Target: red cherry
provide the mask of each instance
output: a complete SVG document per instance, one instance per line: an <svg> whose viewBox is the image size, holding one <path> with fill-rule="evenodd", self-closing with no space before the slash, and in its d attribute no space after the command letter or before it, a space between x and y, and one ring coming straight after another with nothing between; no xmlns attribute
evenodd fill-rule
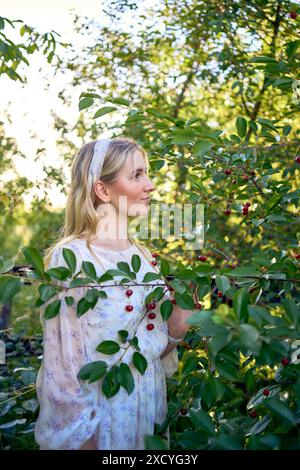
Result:
<svg viewBox="0 0 300 470"><path fill-rule="evenodd" d="M263 391L263 395L265 396L269 396L270 392L268 389L264 389Z"/></svg>
<svg viewBox="0 0 300 470"><path fill-rule="evenodd" d="M254 170L251 170L250 173L251 176L255 176L255 174L256 174Z"/></svg>
<svg viewBox="0 0 300 470"><path fill-rule="evenodd" d="M289 363L290 362L288 357L283 357L281 361L282 365L287 366Z"/></svg>
<svg viewBox="0 0 300 470"><path fill-rule="evenodd" d="M256 417L257 419L257 415L258 416L256 411L254 410L249 413L251 418L255 419Z"/></svg>
<svg viewBox="0 0 300 470"><path fill-rule="evenodd" d="M177 304L176 299L172 299L171 302L174 306L175 305Z"/></svg>
<svg viewBox="0 0 300 470"><path fill-rule="evenodd" d="M299 165L300 163L300 156L296 156L295 159L295 160Z"/></svg>
<svg viewBox="0 0 300 470"><path fill-rule="evenodd" d="M236 184L237 182L237 180L235 178L233 181L232 179L232 184Z"/></svg>
<svg viewBox="0 0 300 470"><path fill-rule="evenodd" d="M245 207L250 207L251 205L250 201L249 203L248 201L246 204L245 202Z"/></svg>
<svg viewBox="0 0 300 470"><path fill-rule="evenodd" d="M175 289L170 286L168 286L168 290L171 292L175 291L173 290Z"/></svg>
<svg viewBox="0 0 300 470"><path fill-rule="evenodd" d="M154 324L150 323L147 325L147 329L150 331L154 329Z"/></svg>
<svg viewBox="0 0 300 470"><path fill-rule="evenodd" d="M229 208L225 209L224 213L227 215L230 215L231 214L231 210L232 209Z"/></svg>
<svg viewBox="0 0 300 470"><path fill-rule="evenodd" d="M294 258L298 260L300 259L300 254L296 254L295 256L294 254Z"/></svg>
<svg viewBox="0 0 300 470"><path fill-rule="evenodd" d="M223 297L223 293L220 291L218 291L217 294L218 298L222 298Z"/></svg>
<svg viewBox="0 0 300 470"><path fill-rule="evenodd" d="M297 12L295 11L291 11L290 14L290 18L292 19L296 19L297 17Z"/></svg>
<svg viewBox="0 0 300 470"><path fill-rule="evenodd" d="M201 303L195 303L194 306L195 309L199 309L199 311L202 307Z"/></svg>
<svg viewBox="0 0 300 470"><path fill-rule="evenodd" d="M249 176L247 175L243 175L242 178L244 181L248 181L249 180Z"/></svg>
<svg viewBox="0 0 300 470"><path fill-rule="evenodd" d="M229 169L225 169L224 173L227 175L229 175L233 172Z"/></svg>
<svg viewBox="0 0 300 470"><path fill-rule="evenodd" d="M208 259L207 258L205 255L201 255L198 257L198 261L199 260L203 262L204 262Z"/></svg>
<svg viewBox="0 0 300 470"><path fill-rule="evenodd" d="M126 307L126 311L130 312L131 311L133 310L133 306L131 305L126 305L125 309Z"/></svg>
<svg viewBox="0 0 300 470"><path fill-rule="evenodd" d="M156 308L156 304L153 302L149 304L147 305L149 306L147 306L149 310L154 310Z"/></svg>
<svg viewBox="0 0 300 470"><path fill-rule="evenodd" d="M156 318L156 314L154 313L150 313L149 315L148 313L148 318L151 319L152 319Z"/></svg>
<svg viewBox="0 0 300 470"><path fill-rule="evenodd" d="M184 349L188 350L192 349L190 345L188 343L184 342L182 344L181 342L181 347L182 345Z"/></svg>
<svg viewBox="0 0 300 470"><path fill-rule="evenodd" d="M155 251L153 254L152 252L152 257L155 258L157 258L158 255Z"/></svg>
<svg viewBox="0 0 300 470"><path fill-rule="evenodd" d="M249 208L243 207L242 211L243 215L248 215L248 209Z"/></svg>
<svg viewBox="0 0 300 470"><path fill-rule="evenodd" d="M127 289L129 290L126 290L126 294L129 298L133 293L134 292L130 289Z"/></svg>
<svg viewBox="0 0 300 470"><path fill-rule="evenodd" d="M157 262L155 261L151 261L151 264L154 266L158 265L157 264Z"/></svg>

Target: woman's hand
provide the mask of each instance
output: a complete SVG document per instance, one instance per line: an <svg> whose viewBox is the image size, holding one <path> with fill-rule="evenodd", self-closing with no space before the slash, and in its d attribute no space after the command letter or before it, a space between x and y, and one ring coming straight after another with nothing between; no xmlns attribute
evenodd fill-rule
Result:
<svg viewBox="0 0 300 470"><path fill-rule="evenodd" d="M185 323L185 321L195 312L192 310L184 310L177 306L176 304L173 308L172 314L168 320L168 331L170 336L176 338L183 338L191 327L192 326Z"/></svg>
<svg viewBox="0 0 300 470"><path fill-rule="evenodd" d="M84 443L79 450L98 450L94 439L94 436L92 436L89 440Z"/></svg>

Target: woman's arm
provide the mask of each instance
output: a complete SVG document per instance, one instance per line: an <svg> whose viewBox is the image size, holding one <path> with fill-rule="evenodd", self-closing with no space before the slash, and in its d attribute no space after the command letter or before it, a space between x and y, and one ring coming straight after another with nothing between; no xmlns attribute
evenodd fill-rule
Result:
<svg viewBox="0 0 300 470"><path fill-rule="evenodd" d="M183 338L191 326L184 322L195 312L191 310L184 310L179 307L175 304L171 315L167 322L168 326L168 332L170 336L176 339ZM168 343L167 347L163 352L160 357L161 359L168 355L172 350L179 345Z"/></svg>
<svg viewBox="0 0 300 470"><path fill-rule="evenodd" d="M95 441L94 436L93 436L85 442L80 448L79 450L97 450L97 447Z"/></svg>

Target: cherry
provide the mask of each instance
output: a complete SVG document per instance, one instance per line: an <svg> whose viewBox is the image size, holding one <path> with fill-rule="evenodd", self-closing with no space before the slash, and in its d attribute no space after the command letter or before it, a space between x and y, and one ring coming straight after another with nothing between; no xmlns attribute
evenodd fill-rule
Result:
<svg viewBox="0 0 300 470"><path fill-rule="evenodd" d="M158 265L157 264L157 262L155 261L151 261L151 264L154 266Z"/></svg>
<svg viewBox="0 0 300 470"><path fill-rule="evenodd" d="M127 289L129 290L126 290L126 294L129 298L133 293L134 292L130 289Z"/></svg>
<svg viewBox="0 0 300 470"><path fill-rule="evenodd" d="M300 155L295 157L295 161L299 164L300 164Z"/></svg>
<svg viewBox="0 0 300 470"><path fill-rule="evenodd" d="M130 312L131 311L133 310L133 306L131 305L126 305L125 309L126 307L126 311Z"/></svg>
<svg viewBox="0 0 300 470"><path fill-rule="evenodd" d="M156 318L156 314L154 313L149 313L148 316L149 319L153 319Z"/></svg>
<svg viewBox="0 0 300 470"><path fill-rule="evenodd" d="M194 305L195 309L199 309L199 311L202 307L201 303L195 303Z"/></svg>
<svg viewBox="0 0 300 470"><path fill-rule="evenodd" d="M168 290L171 292L175 291L173 290L175 289L170 286L168 286Z"/></svg>
<svg viewBox="0 0 300 470"><path fill-rule="evenodd" d="M147 309L150 310L154 310L156 308L156 304L154 303L151 303L147 304Z"/></svg>
<svg viewBox="0 0 300 470"><path fill-rule="evenodd" d="M269 396L270 392L268 389L264 389L263 391L263 395L265 396Z"/></svg>
<svg viewBox="0 0 300 470"><path fill-rule="evenodd" d="M231 210L232 209L229 208L225 209L224 213L227 215L230 215L231 214Z"/></svg>
<svg viewBox="0 0 300 470"><path fill-rule="evenodd" d="M258 415L257 414L256 410L254 410L249 413L251 418L255 419L255 417L256 419Z"/></svg>
<svg viewBox="0 0 300 470"><path fill-rule="evenodd" d="M183 346L184 349L188 350L192 349L190 345L188 343L184 342L180 345Z"/></svg>
<svg viewBox="0 0 300 470"><path fill-rule="evenodd" d="M296 19L297 17L297 12L295 11L291 11L290 14L290 18L292 19Z"/></svg>
<svg viewBox="0 0 300 470"><path fill-rule="evenodd" d="M180 409L181 416L182 415L186 415L187 414L187 410L185 409Z"/></svg>
<svg viewBox="0 0 300 470"><path fill-rule="evenodd" d="M176 299L172 299L171 302L174 306L175 305L177 304Z"/></svg>
<svg viewBox="0 0 300 470"><path fill-rule="evenodd" d="M298 260L300 259L300 254L296 254L295 256L294 254L294 258Z"/></svg>
<svg viewBox="0 0 300 470"><path fill-rule="evenodd" d="M153 254L152 252L152 257L155 258L157 258L158 255L155 251Z"/></svg>
<svg viewBox="0 0 300 470"><path fill-rule="evenodd" d="M246 204L245 202L245 207L250 207L251 205L250 201L249 203L248 201Z"/></svg>
<svg viewBox="0 0 300 470"><path fill-rule="evenodd" d="M247 175L243 175L242 178L244 181L248 181L249 180L249 176Z"/></svg>
<svg viewBox="0 0 300 470"><path fill-rule="evenodd" d="M250 173L251 176L255 176L255 174L256 174L254 170L251 170Z"/></svg>
<svg viewBox="0 0 300 470"><path fill-rule="evenodd" d="M207 259L208 258L204 255L200 255L198 258L200 261L205 262Z"/></svg>
<svg viewBox="0 0 300 470"><path fill-rule="evenodd" d="M150 331L154 329L154 324L150 323L147 325L147 329Z"/></svg>
<svg viewBox="0 0 300 470"><path fill-rule="evenodd" d="M283 357L281 361L282 365L287 366L289 363L290 362L288 357Z"/></svg>
<svg viewBox="0 0 300 470"><path fill-rule="evenodd" d="M227 170L226 168L224 172L226 175L230 175L232 173L231 169L227 168Z"/></svg>
<svg viewBox="0 0 300 470"><path fill-rule="evenodd" d="M223 293L220 291L218 291L217 294L218 298L222 298L223 297Z"/></svg>
<svg viewBox="0 0 300 470"><path fill-rule="evenodd" d="M234 178L232 181L232 184L236 184L237 182L236 178L235 180Z"/></svg>
<svg viewBox="0 0 300 470"><path fill-rule="evenodd" d="M243 207L242 211L243 215L248 215L248 208L247 207Z"/></svg>

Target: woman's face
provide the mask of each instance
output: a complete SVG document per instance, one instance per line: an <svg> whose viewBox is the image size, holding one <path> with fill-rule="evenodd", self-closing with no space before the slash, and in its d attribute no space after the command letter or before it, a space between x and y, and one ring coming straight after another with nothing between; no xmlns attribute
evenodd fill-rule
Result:
<svg viewBox="0 0 300 470"><path fill-rule="evenodd" d="M109 200L120 213L126 213L131 216L145 215L148 211L150 203L151 192L155 190L155 187L147 175L146 163L140 151L135 151L127 160L125 166L120 172L117 181L110 183L104 183L109 194Z"/></svg>

